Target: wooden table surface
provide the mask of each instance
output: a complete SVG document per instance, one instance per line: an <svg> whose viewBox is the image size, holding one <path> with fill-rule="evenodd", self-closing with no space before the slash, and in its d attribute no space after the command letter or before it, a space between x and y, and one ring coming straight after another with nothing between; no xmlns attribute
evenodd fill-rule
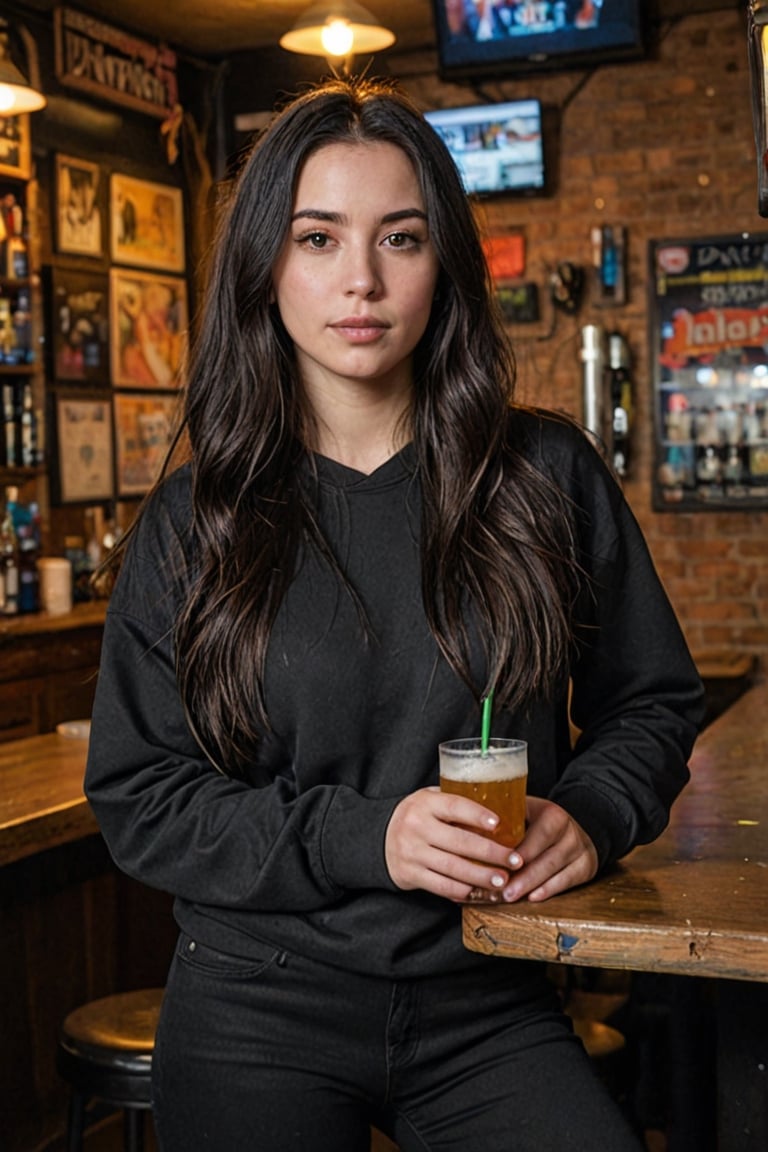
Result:
<svg viewBox="0 0 768 1152"><path fill-rule="evenodd" d="M768 684L759 684L751 689L699 737L691 761L691 781L674 805L669 827L655 843L635 849L614 872L583 887L538 904L470 905L463 912L466 947L483 952L571 964L768 982Z"/></svg>
<svg viewBox="0 0 768 1152"><path fill-rule="evenodd" d="M88 740L51 733L0 744L0 866L7 864L52 847L99 832L98 827L83 792L83 784Z"/></svg>
<svg viewBox="0 0 768 1152"><path fill-rule="evenodd" d="M691 761L692 780L674 805L669 827L654 844L635 849L617 870L581 888L537 904L467 906L463 912L465 944L472 949L493 954L574 965L713 978L715 1013L711 1044L716 1067L717 1145L719 1152L766 1152L768 1141L768 907L768 684L755 685L699 736Z"/></svg>

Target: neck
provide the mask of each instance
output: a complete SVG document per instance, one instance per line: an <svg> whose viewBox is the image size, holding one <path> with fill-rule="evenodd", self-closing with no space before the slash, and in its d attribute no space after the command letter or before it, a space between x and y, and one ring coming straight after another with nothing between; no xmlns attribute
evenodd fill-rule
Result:
<svg viewBox="0 0 768 1152"><path fill-rule="evenodd" d="M410 440L410 428L407 414L410 403L410 388L390 394L361 396L357 393L341 397L336 393L332 396L311 396L314 419L314 433L311 447L320 454L365 474L370 474L398 452Z"/></svg>

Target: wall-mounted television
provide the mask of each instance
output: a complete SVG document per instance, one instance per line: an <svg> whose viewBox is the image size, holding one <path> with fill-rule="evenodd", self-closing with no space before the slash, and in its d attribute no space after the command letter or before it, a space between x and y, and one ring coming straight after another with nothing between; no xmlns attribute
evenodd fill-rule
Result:
<svg viewBox="0 0 768 1152"><path fill-rule="evenodd" d="M425 112L425 116L445 142L457 166L468 194L480 196L505 195L513 196L542 194L545 189L545 170L540 102L534 98L493 104L469 105Z"/></svg>
<svg viewBox="0 0 768 1152"><path fill-rule="evenodd" d="M643 0L432 0L440 76L447 80L488 76L514 76L516 72L587 67L603 62L640 57L644 51Z"/></svg>

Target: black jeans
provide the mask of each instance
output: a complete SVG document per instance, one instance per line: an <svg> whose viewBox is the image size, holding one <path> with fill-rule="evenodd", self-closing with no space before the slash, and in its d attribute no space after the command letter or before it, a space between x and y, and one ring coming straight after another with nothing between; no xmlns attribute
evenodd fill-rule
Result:
<svg viewBox="0 0 768 1152"><path fill-rule="evenodd" d="M408 1152L635 1152L643 1147L598 1079L539 967L490 957L478 971L417 980L397 981L345 972L266 946L260 963L222 953L182 935L170 973L158 1032L153 1067L155 1123L162 1152L368 1152L372 1122Z"/></svg>

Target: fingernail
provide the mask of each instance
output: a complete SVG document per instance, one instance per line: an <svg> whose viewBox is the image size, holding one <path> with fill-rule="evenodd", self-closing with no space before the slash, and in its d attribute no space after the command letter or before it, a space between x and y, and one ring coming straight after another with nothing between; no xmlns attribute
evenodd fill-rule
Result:
<svg viewBox="0 0 768 1152"><path fill-rule="evenodd" d="M514 902L516 898L516 888L511 887L504 890L502 894L504 901L509 902Z"/></svg>
<svg viewBox="0 0 768 1152"><path fill-rule="evenodd" d="M496 888L500 888L504 886L505 882L506 882L504 877L500 875L493 875L491 881L492 886Z"/></svg>
<svg viewBox="0 0 768 1152"><path fill-rule="evenodd" d="M485 820L488 827L495 828L498 823L498 817L494 816L488 816Z"/></svg>
<svg viewBox="0 0 768 1152"><path fill-rule="evenodd" d="M521 863L521 859L519 855L513 852L509 856L508 858L510 866L514 867L518 867Z"/></svg>

